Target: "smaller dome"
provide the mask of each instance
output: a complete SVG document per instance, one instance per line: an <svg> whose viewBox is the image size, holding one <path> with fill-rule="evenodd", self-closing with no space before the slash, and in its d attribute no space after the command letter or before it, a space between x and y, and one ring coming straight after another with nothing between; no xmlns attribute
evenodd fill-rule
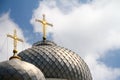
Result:
<svg viewBox="0 0 120 80"><path fill-rule="evenodd" d="M23 61L19 60L21 59L14 58L8 61L5 61L0 63L0 80L45 80L45 78L43 74L38 68L31 64L27 62Z"/></svg>

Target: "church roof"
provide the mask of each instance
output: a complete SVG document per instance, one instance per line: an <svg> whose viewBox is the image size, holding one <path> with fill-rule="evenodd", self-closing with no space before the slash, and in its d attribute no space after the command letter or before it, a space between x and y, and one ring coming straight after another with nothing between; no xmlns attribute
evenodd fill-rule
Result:
<svg viewBox="0 0 120 80"><path fill-rule="evenodd" d="M17 56L17 41L23 42L23 40L18 38L16 32L16 30L14 30L14 35L9 35L8 33L7 37L9 37L13 39L14 47L13 52L13 56L9 58L9 61L0 62L0 80L45 80L45 78L43 74L40 70L41 69L39 69L35 66L34 65L27 62L21 60L21 57Z"/></svg>
<svg viewBox="0 0 120 80"><path fill-rule="evenodd" d="M43 73L46 79L47 78L55 78L71 80L92 80L92 77L89 69L87 65L84 61L79 55L72 51L63 47L59 46L53 42L49 41L39 41L36 43L34 43L32 47L25 50L19 53L18 56L20 56L24 61L29 62L33 64L39 68Z"/></svg>
<svg viewBox="0 0 120 80"><path fill-rule="evenodd" d="M14 58L8 61L5 61L0 63L0 80L45 80L45 78L42 72L36 67L34 65L24 61L19 60L21 59Z"/></svg>

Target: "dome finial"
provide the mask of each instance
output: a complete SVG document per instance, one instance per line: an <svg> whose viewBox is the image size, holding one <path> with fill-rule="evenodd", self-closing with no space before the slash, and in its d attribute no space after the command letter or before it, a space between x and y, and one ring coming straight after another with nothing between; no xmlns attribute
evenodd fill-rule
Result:
<svg viewBox="0 0 120 80"><path fill-rule="evenodd" d="M43 14L43 19L41 20L36 19L35 21L42 23L43 29L43 41L47 40L46 39L46 25L48 25L52 27L53 25L49 23L45 20L45 14Z"/></svg>
<svg viewBox="0 0 120 80"><path fill-rule="evenodd" d="M16 30L14 30L14 34L12 35L7 34L7 37L9 37L13 39L14 41L14 45L13 43L14 47L13 53L14 53L12 57L10 57L10 59L15 58L19 58L19 59L21 58L16 55L17 51L17 41L23 42L23 40L18 38L16 32Z"/></svg>

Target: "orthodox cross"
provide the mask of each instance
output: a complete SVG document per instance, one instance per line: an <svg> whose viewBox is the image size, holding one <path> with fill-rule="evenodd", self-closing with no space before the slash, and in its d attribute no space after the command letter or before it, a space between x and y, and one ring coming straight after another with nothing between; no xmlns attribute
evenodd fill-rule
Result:
<svg viewBox="0 0 120 80"><path fill-rule="evenodd" d="M13 44L14 46L14 50L13 51L14 55L12 56L16 56L17 50L16 51L17 47L17 41L23 42L23 40L18 38L16 32L16 30L14 30L14 34L12 35L7 34L7 37L9 37L13 39L14 40L14 44Z"/></svg>
<svg viewBox="0 0 120 80"><path fill-rule="evenodd" d="M46 40L46 25L48 25L52 27L53 25L49 23L45 20L45 15L43 13L43 19L41 20L36 19L35 21L42 23L43 29L43 40Z"/></svg>

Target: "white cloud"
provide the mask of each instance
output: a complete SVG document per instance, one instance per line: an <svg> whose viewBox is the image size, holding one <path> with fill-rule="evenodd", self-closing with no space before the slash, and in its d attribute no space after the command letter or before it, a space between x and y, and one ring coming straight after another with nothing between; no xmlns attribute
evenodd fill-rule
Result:
<svg viewBox="0 0 120 80"><path fill-rule="evenodd" d="M42 18L41 14L45 13L47 21L48 21L54 24L54 28L49 28L48 26L48 32L51 31L55 34L53 34L54 41L63 46L73 50L74 51L78 53L86 61L89 66L92 73L93 77L94 80L114 80L120 77L120 68L112 68L97 60L99 59L99 58L104 56L107 50L120 48L120 8L119 10L120 4L119 6L120 1L118 0L93 0L92 2L85 4L78 4L77 2L61 2L66 4L64 4L58 5L58 1L57 0L53 0L52 2L48 0L46 0L42 2L41 1L39 6L36 10L35 8L31 21L32 26L33 25L36 32L40 32L40 30L42 30L40 26L40 23L36 23L34 20L37 18ZM71 8L71 10L67 11L66 5L69 5ZM64 10L66 10L68 13L64 12ZM74 3L77 3L76 5L75 7ZM65 9L63 10L60 9Z"/></svg>
<svg viewBox="0 0 120 80"><path fill-rule="evenodd" d="M21 29L19 27L11 18L10 20L9 13L10 12L6 13L0 16L0 46L1 44L0 49L0 61L8 60L10 56L14 55L13 54L12 50L13 52L13 40L9 38L7 38L7 34L13 35L13 32L15 28L17 31L17 33L18 37L24 40L24 43L18 42L18 45L17 50L20 51L26 48L30 47L31 46L27 43L26 42Z"/></svg>

